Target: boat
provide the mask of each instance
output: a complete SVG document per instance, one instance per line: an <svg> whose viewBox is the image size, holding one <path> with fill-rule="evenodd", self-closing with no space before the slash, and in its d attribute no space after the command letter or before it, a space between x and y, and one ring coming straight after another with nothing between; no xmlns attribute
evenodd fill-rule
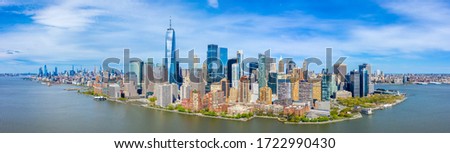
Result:
<svg viewBox="0 0 450 153"><path fill-rule="evenodd" d="M100 96L96 96L95 95L94 100L99 101L105 101L106 99L106 97Z"/></svg>

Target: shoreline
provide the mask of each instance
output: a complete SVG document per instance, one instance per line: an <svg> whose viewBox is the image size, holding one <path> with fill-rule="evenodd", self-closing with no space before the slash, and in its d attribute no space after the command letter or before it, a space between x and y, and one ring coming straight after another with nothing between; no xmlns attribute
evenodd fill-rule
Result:
<svg viewBox="0 0 450 153"><path fill-rule="evenodd" d="M353 116L349 118L345 118L336 120L332 120L321 122L284 122L284 124L291 124L296 125L294 124L303 125L301 124L305 125L309 125L324 124L328 124L340 122L345 121L353 120L363 118L362 114L360 113L358 113Z"/></svg>
<svg viewBox="0 0 450 153"><path fill-rule="evenodd" d="M210 116L199 113L197 113L191 112L193 113L185 112L181 112L175 109L173 110L169 110L164 108L160 108L156 107L148 106L148 104L143 103L139 101L135 101L131 100L127 101L126 102L115 99L112 99L108 98L107 101L120 103L124 104L128 104L145 108L150 109L167 112L173 113L177 113L187 115L203 117L211 118L228 120L239 121L248 121L254 118L255 116L248 118L239 118L241 119L230 118L218 116ZM139 103L141 104L136 104L136 102Z"/></svg>
<svg viewBox="0 0 450 153"><path fill-rule="evenodd" d="M395 106L405 101L408 97L405 96L403 99L397 100L395 100L397 101L391 104L389 104L391 105L387 107L383 105L382 106L378 106L374 108L371 108L376 111L378 110L382 110L386 108L390 108Z"/></svg>
<svg viewBox="0 0 450 153"><path fill-rule="evenodd" d="M155 110L163 111L168 112L194 116L204 117L216 119L220 119L233 121L237 121L246 122L251 120L254 118L273 119L283 123L283 124L304 125L314 125L327 124L353 120L363 118L363 115L360 113L358 113L353 116L349 118L346 118L321 122L289 122L282 119L283 118L268 116L261 116L255 115L249 118L238 118L240 119L233 118L223 117L219 115L217 116L211 116L198 113L181 112L177 110L170 110L163 108L153 107L140 101L136 100L132 100L122 101L117 99L107 98L107 100L106 101L119 103L124 104L128 104ZM399 104L403 102L407 99L406 95L403 99L398 100L394 103L392 103L390 107L385 107L384 105L373 108L371 109L376 110L382 110L386 108L392 107ZM81 93L78 94L86 95L91 97L95 97L93 95L89 95ZM73 90L65 90L68 91L75 91Z"/></svg>
<svg viewBox="0 0 450 153"><path fill-rule="evenodd" d="M112 99L108 98L107 101L120 103L124 104L128 104L145 108L150 109L167 112L195 116L211 118L216 119L221 119L226 120L237 121L246 122L252 120L253 118L272 119L273 119L284 124L310 125L319 124L327 124L340 122L349 120L353 120L358 119L363 117L361 113L355 114L353 117L327 121L323 122L292 122L284 121L280 118L278 117L264 116L259 116L255 115L249 118L239 118L241 119L230 118L218 116L212 116L204 115L200 113L195 113L181 112L177 110L170 110L163 108L154 107L148 106L149 105L138 101L132 101L134 100L124 102L116 99ZM131 103L133 102L137 102L141 104L140 105L135 103Z"/></svg>

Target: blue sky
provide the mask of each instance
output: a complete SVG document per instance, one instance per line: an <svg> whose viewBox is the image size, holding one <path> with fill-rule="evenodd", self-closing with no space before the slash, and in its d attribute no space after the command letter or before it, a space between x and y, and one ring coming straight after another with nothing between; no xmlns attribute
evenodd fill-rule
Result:
<svg viewBox="0 0 450 153"><path fill-rule="evenodd" d="M73 64L78 67L82 66L92 70L95 66L99 67L104 59L111 57L123 58L123 48L130 48L132 57L146 58L151 57L158 58L164 55L164 36L170 16L176 33L177 45L181 52L181 56L187 56L187 52L192 49L204 60L207 45L212 43L229 48L229 58L235 57L236 50L243 50L245 57L255 57L269 48L273 57L293 57L298 64L307 57L316 57L325 60L325 48L332 46L335 60L342 55L348 57L345 63L352 69L365 62L372 64L374 70L379 69L389 73L450 73L450 3L444 0L414 1L357 1L325 0L318 2L311 0L299 0L285 1L269 0L265 1L251 0L244 1L218 0L183 1L177 0L146 1L131 0L126 2L118 0L101 0L97 1L85 0L70 1L40 0L28 2L9 0L1 0L0 5L0 72L37 72L38 68L46 63L51 70L55 65L60 69L68 69ZM325 66L311 66L317 71Z"/></svg>

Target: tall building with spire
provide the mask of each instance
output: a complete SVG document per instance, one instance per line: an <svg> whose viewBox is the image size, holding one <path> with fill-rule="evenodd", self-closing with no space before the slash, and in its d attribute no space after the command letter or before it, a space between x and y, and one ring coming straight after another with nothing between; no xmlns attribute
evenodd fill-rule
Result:
<svg viewBox="0 0 450 153"><path fill-rule="evenodd" d="M179 87L182 83L182 79L179 75L180 70L179 69L179 63L178 63L176 55L177 55L176 45L175 30L172 28L171 23L171 18L169 21L169 27L166 32L165 43L165 53L164 66L168 71L169 69L167 77L168 76L169 83L175 83L179 85Z"/></svg>

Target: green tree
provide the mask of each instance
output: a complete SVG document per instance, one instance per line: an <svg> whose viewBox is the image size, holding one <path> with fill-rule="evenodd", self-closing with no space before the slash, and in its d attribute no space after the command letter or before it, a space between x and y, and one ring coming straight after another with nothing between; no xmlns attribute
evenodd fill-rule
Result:
<svg viewBox="0 0 450 153"><path fill-rule="evenodd" d="M147 99L151 102L148 103L152 106L155 106L156 105L157 97L153 96Z"/></svg>

